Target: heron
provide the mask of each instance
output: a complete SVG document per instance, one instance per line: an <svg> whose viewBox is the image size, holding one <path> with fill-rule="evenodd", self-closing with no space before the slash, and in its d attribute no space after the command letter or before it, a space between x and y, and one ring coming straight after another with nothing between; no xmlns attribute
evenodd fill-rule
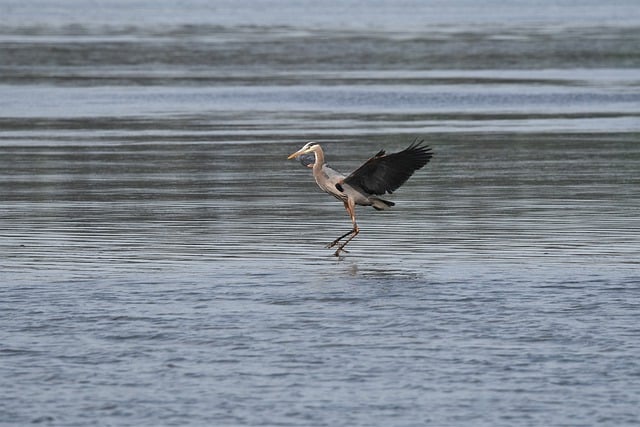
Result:
<svg viewBox="0 0 640 427"><path fill-rule="evenodd" d="M302 148L288 156L288 159L298 158L306 154L313 153L316 160L312 163L307 161L303 162L307 167L312 168L314 177L317 184L322 190L343 202L345 208L350 217L353 228L330 243L325 247L330 248L338 246L334 254L338 258L342 252L348 252L344 248L360 232L355 215L355 205L371 206L376 210L385 210L396 204L377 196L393 193L402 185L418 170L425 166L429 162L433 155L432 149L424 144L423 140L415 140L405 150L388 154L382 149L349 175L346 176L331 168L325 163L323 150L320 144L312 141L305 144Z"/></svg>

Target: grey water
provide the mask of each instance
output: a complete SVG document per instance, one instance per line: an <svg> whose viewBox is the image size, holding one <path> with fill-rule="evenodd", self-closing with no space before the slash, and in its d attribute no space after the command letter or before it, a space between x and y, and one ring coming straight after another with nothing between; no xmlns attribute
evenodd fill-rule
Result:
<svg viewBox="0 0 640 427"><path fill-rule="evenodd" d="M0 8L0 425L84 426L89 425L433 426L636 425L640 423L640 40L640 9L635 1L388 1L134 1L4 0ZM352 226L342 204L318 190L308 169L286 157L310 139L321 143L331 166L347 173L379 150L398 151L419 137L434 149L434 159L390 197L397 205L384 213L361 207L356 213L361 232L339 259L325 245Z"/></svg>

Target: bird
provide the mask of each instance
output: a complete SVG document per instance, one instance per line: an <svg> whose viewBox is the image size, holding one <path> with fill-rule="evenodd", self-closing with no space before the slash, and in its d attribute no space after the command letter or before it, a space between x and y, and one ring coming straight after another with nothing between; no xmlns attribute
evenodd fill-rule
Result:
<svg viewBox="0 0 640 427"><path fill-rule="evenodd" d="M348 252L345 247L360 231L355 215L355 205L371 206L376 210L385 210L396 204L377 196L393 193L412 176L414 172L422 168L431 160L433 153L431 147L424 145L424 141L415 139L406 149L394 153L386 154L385 150L381 150L350 174L346 176L331 168L325 163L324 152L320 144L312 141L307 143L297 151L288 156L288 159L300 158L302 164L312 169L313 175L317 184L322 190L343 202L345 208L351 219L353 228L330 243L325 247L330 248L338 246L334 254L338 258L342 252ZM311 163L306 157L312 152L316 159Z"/></svg>

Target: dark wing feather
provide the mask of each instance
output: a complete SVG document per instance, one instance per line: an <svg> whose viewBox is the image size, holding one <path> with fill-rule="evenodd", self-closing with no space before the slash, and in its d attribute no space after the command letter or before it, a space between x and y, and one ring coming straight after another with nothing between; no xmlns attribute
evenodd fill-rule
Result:
<svg viewBox="0 0 640 427"><path fill-rule="evenodd" d="M423 141L416 141L403 151L386 155L384 151L379 152L347 177L344 182L353 187L359 188L369 194L382 195L386 193L391 193L404 184L415 171L425 166L432 157L433 154L430 147L422 145Z"/></svg>

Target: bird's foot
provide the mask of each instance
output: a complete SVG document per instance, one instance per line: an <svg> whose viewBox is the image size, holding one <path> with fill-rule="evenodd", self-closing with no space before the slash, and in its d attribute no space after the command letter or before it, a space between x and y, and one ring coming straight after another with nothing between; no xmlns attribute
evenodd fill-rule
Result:
<svg viewBox="0 0 640 427"><path fill-rule="evenodd" d="M335 257L340 257L341 253L341 252L348 253L350 252L341 247L336 250L334 254Z"/></svg>

